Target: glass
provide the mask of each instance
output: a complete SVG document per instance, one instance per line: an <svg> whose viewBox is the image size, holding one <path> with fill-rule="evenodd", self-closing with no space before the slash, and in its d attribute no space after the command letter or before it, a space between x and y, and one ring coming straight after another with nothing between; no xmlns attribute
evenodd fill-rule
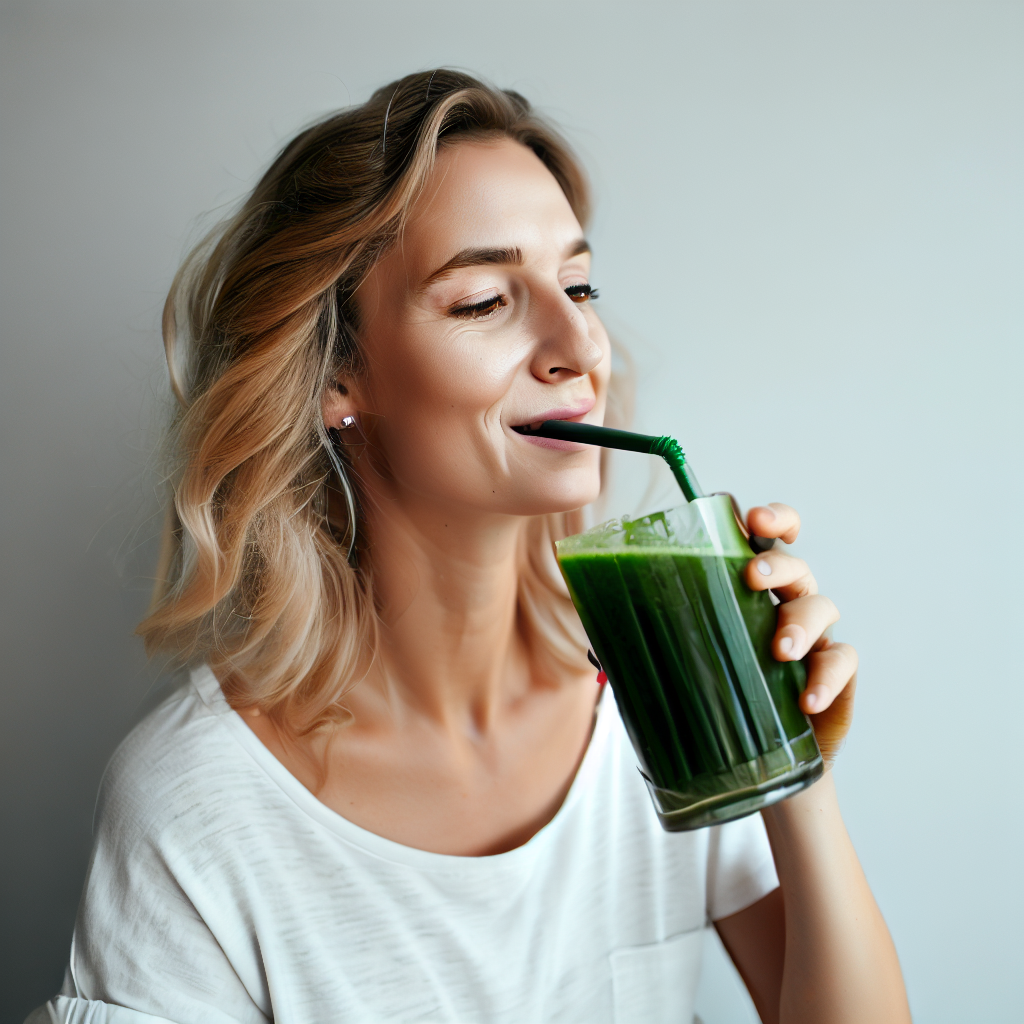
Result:
<svg viewBox="0 0 1024 1024"><path fill-rule="evenodd" d="M557 543L557 558L574 603L611 686L661 823L667 831L689 830L736 819L796 793L820 777L824 766L810 723L797 704L807 678L802 662L777 662L770 651L778 614L768 591L753 592L741 575L753 552L740 529L727 494L697 498L680 507L635 519L614 520Z"/></svg>

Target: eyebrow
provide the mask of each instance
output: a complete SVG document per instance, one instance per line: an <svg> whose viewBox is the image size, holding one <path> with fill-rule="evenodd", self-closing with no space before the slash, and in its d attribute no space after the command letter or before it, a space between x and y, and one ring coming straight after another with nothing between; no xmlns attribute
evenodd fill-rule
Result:
<svg viewBox="0 0 1024 1024"><path fill-rule="evenodd" d="M423 288L446 276L454 270L472 266L504 264L521 265L523 261L522 251L517 247L511 248L468 248L460 251L425 279Z"/></svg>
<svg viewBox="0 0 1024 1024"><path fill-rule="evenodd" d="M516 246L511 248L467 248L457 253L427 277L421 287L425 288L457 269L473 266L492 265L522 265L524 261L522 250ZM565 258L571 258L592 251L586 239L580 238L571 245Z"/></svg>

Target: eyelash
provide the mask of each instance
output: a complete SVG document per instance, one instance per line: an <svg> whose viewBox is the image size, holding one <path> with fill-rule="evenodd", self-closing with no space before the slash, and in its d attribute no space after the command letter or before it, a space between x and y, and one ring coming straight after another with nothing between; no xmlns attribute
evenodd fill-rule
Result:
<svg viewBox="0 0 1024 1024"><path fill-rule="evenodd" d="M588 283L569 286L565 290L566 294L575 302L581 304L590 300L597 299L599 295L598 289L594 288Z"/></svg>
<svg viewBox="0 0 1024 1024"><path fill-rule="evenodd" d="M450 315L465 319L480 319L484 316L490 314L507 305L507 299L501 295L491 297L476 303L463 306L455 307L449 310Z"/></svg>
<svg viewBox="0 0 1024 1024"><path fill-rule="evenodd" d="M492 298L485 299L477 303L456 307L449 310L450 315L465 319L481 319L504 307L508 304L506 298L500 294ZM589 284L576 284L563 289L566 294L574 303L581 304L599 297L599 292Z"/></svg>

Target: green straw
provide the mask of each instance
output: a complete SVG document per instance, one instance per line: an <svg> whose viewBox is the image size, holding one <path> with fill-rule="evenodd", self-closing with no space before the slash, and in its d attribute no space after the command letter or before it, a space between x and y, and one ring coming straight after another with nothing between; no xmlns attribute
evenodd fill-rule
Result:
<svg viewBox="0 0 1024 1024"><path fill-rule="evenodd" d="M684 453L676 440L669 436L651 436L596 425L559 420L545 420L536 428L525 426L512 428L522 434L580 443L659 456L666 461L688 502L704 496L686 460Z"/></svg>

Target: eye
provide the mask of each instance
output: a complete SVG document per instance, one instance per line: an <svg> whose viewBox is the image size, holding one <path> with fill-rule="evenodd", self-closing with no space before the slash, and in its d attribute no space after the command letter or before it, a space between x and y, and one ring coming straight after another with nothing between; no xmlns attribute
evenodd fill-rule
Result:
<svg viewBox="0 0 1024 1024"><path fill-rule="evenodd" d="M568 297L575 303L580 304L599 297L599 292L588 283L572 285L564 289Z"/></svg>
<svg viewBox="0 0 1024 1024"><path fill-rule="evenodd" d="M451 307L448 311L449 315L464 319L475 320L486 319L502 308L509 304L504 295L497 294L486 298L475 303Z"/></svg>

